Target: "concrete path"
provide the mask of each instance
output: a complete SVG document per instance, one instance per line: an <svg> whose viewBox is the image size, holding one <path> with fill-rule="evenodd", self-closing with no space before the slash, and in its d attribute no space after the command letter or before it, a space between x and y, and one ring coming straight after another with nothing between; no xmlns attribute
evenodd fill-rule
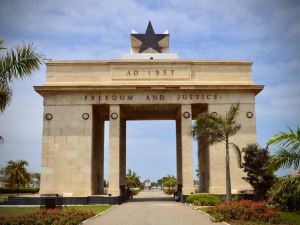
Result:
<svg viewBox="0 0 300 225"><path fill-rule="evenodd" d="M175 202L172 198L159 191L150 191L148 192L141 192L130 201L121 205L118 205L99 216L85 223L85 225L219 225L223 223L215 223L211 222L208 216L182 203Z"/></svg>

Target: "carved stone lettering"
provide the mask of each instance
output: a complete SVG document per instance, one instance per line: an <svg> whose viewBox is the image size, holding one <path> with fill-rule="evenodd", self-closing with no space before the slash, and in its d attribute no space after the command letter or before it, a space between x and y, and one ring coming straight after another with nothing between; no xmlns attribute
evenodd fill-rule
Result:
<svg viewBox="0 0 300 225"><path fill-rule="evenodd" d="M191 75L189 67L179 67L175 69L171 68L134 68L130 69L116 68L112 68L112 79L115 80L124 80L133 79L138 80L159 79L157 80L164 79L189 80L191 77Z"/></svg>
<svg viewBox="0 0 300 225"><path fill-rule="evenodd" d="M154 102L164 101L164 102L168 101L173 102L173 101L182 102L195 102L202 101L207 102L217 101L221 99L221 95L219 94L207 94L203 93L199 94L194 93L182 94L169 94L153 93L155 94L101 94L97 95L94 94L81 96L80 99L86 102L92 102L94 103L98 101L101 105L101 102L111 102L109 101L116 102L133 101L133 100L142 102L144 101L149 102L153 101Z"/></svg>

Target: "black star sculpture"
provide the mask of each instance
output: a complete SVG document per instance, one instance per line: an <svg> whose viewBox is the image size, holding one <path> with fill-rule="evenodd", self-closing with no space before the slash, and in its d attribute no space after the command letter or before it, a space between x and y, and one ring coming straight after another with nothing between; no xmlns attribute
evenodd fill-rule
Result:
<svg viewBox="0 0 300 225"><path fill-rule="evenodd" d="M170 35L168 34L155 34L151 22L149 21L145 34L130 34L137 39L142 42L141 46L139 50L139 53L141 53L148 49L149 48L151 48L159 53L161 53L161 48L159 45L159 41L163 39L168 36Z"/></svg>

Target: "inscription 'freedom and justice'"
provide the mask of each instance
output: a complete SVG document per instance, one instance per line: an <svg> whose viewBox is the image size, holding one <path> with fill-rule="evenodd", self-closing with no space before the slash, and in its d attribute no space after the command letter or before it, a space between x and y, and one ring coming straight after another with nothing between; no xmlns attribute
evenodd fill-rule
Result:
<svg viewBox="0 0 300 225"><path fill-rule="evenodd" d="M101 95L85 95L83 98L84 101L128 101L141 100L140 96L138 97L134 95L111 94L110 94L105 94ZM178 94L175 99L172 96L172 100L182 101L195 100L213 100L215 101L221 99L221 95L217 94ZM142 99L146 102L153 101L163 101L168 100L169 95L159 94L144 94L146 95L142 95Z"/></svg>

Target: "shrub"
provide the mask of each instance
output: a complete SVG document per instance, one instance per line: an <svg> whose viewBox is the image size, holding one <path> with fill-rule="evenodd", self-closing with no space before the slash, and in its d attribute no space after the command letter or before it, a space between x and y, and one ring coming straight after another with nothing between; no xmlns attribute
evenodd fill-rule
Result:
<svg viewBox="0 0 300 225"><path fill-rule="evenodd" d="M189 204L190 203L194 205L201 206L213 206L220 203L221 201L219 197L215 195L209 194L192 194L194 195L189 195L186 200Z"/></svg>
<svg viewBox="0 0 300 225"><path fill-rule="evenodd" d="M40 225L76 225L85 220L93 216L95 214L92 212L82 211L73 209L71 210L66 211L59 209L50 209L48 210L38 210L37 212L26 214L21 216L9 217L0 217L1 225L33 225L31 224Z"/></svg>
<svg viewBox="0 0 300 225"><path fill-rule="evenodd" d="M139 194L140 190L139 188L134 188L130 191L132 191L132 194L133 196Z"/></svg>
<svg viewBox="0 0 300 225"><path fill-rule="evenodd" d="M230 220L236 220L262 222L274 222L279 220L279 212L276 208L272 208L268 206L264 201L258 202L247 200L242 200L240 201L234 201L227 203L221 203L214 207L208 209L208 213L212 215L213 219L217 222L220 222L225 220L229 221Z"/></svg>
<svg viewBox="0 0 300 225"><path fill-rule="evenodd" d="M294 175L290 176L280 177L277 181L272 187L268 193L268 194L270 198L269 200L271 204L277 204L279 205L281 210L286 211L295 211L300 210L300 176L298 175Z"/></svg>
<svg viewBox="0 0 300 225"><path fill-rule="evenodd" d="M269 169L270 163L271 158L267 149L261 148L256 144L250 144L243 148L242 150L244 154L243 158L244 158L242 165L243 169L247 176L242 178L246 181L254 188L254 200L265 200L267 191L269 190L274 182L274 176L273 171Z"/></svg>
<svg viewBox="0 0 300 225"><path fill-rule="evenodd" d="M164 193L170 195L175 193L175 189L166 188L168 189L163 189Z"/></svg>
<svg viewBox="0 0 300 225"><path fill-rule="evenodd" d="M5 188L1 187L0 189L0 193L3 194L21 193L37 193L39 192L39 188L18 188L20 189L16 188Z"/></svg>

